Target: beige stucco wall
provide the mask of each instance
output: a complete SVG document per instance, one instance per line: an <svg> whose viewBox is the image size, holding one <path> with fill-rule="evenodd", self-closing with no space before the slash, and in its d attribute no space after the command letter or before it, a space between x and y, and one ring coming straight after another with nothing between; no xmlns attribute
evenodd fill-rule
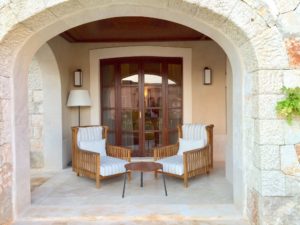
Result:
<svg viewBox="0 0 300 225"><path fill-rule="evenodd" d="M78 68L82 69L84 75L83 80L83 85L82 89L86 89L90 90L90 68L89 51L95 49L128 46L154 46L173 47L188 48L192 50L192 122L196 122L215 125L215 160L222 161L225 159L226 131L226 101L225 84L226 78L225 74L226 68L226 56L223 50L213 41L200 41L178 42L159 42L137 43L69 43L62 38L58 36L49 41L51 47L58 60L59 67L64 71L62 74L62 96L66 98L70 89L76 89L72 85L72 72ZM64 132L66 139L66 144L70 147L70 127L78 124L78 112L77 108L69 108L65 107L66 99L61 102L63 102L63 110L68 117L64 117ZM204 85L202 80L203 70L206 66L212 68L213 74L213 85ZM90 115L90 108L83 108L81 111L81 125L89 125L91 120ZM147 53L140 52L140 57Z"/></svg>

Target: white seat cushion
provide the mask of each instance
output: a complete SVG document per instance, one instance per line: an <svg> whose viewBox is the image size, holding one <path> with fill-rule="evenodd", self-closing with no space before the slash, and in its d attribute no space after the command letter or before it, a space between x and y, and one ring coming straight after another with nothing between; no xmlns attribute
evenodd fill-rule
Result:
<svg viewBox="0 0 300 225"><path fill-rule="evenodd" d="M155 161L162 164L163 166L163 171L168 173L180 175L183 175L184 171L183 162L183 157L179 155L174 155L176 156L172 156Z"/></svg>
<svg viewBox="0 0 300 225"><path fill-rule="evenodd" d="M102 156L104 157L100 157L100 175L103 176L108 176L120 173L124 173L126 171L125 166L128 162L125 160L108 156Z"/></svg>

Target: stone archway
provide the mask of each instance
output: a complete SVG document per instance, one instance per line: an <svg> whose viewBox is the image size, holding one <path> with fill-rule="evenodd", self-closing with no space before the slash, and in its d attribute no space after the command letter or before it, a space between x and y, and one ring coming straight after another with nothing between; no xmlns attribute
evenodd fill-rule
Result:
<svg viewBox="0 0 300 225"><path fill-rule="evenodd" d="M81 1L63 1L50 3L45 6L44 1L25 1L20 4L4 5L1 9L5 16L5 25L1 33L2 40L0 44L1 72L0 82L1 86L1 105L5 106L6 110L2 112L1 143L2 151L8 158L1 167L5 164L7 169L2 169L1 176L6 177L5 184L1 186L6 197L1 199L1 205L6 205L7 213L3 214L8 219L18 215L30 204L28 141L24 134L28 129L27 122L26 79L29 63L32 57L39 47L52 37L67 29L90 21L119 16L144 16L173 21L200 31L213 39L224 49L231 63L233 75L233 86L232 101L233 101L231 126L233 157L234 196L235 204L243 210L249 209L249 215L253 217L253 221L257 220L258 214L252 213L253 209L264 196L284 196L284 175L275 169L266 171L261 167L256 165L257 161L255 157L261 154L262 148L283 145L283 124L272 111L273 107L259 104L268 101L273 101L277 99L282 80L281 70L289 67L284 45L281 34L274 25L270 13L261 14L251 6L240 0L224 1L185 1L181 0L171 1L164 0L156 1L115 1L111 0L103 1L79 0ZM265 85L271 79L277 86L272 89ZM247 202L245 196L251 196Z"/></svg>

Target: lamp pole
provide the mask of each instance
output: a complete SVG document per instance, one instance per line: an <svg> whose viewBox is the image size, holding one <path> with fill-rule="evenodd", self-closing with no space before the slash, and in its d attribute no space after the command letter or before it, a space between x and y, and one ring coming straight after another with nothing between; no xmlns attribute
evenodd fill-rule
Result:
<svg viewBox="0 0 300 225"><path fill-rule="evenodd" d="M80 128L80 106L78 106L78 122Z"/></svg>

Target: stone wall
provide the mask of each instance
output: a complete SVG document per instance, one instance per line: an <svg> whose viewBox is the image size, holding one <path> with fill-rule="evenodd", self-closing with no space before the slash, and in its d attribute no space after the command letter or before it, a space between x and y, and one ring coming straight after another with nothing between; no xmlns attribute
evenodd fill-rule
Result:
<svg viewBox="0 0 300 225"><path fill-rule="evenodd" d="M296 142L300 141L298 134L300 130L296 125L289 127L284 120L276 115L274 108L278 99L283 97L279 89L283 86L300 86L300 0L154 0L122 0L118 1L110 0L99 1L95 0L53 0L49 1L37 0L5 0L0 2L0 148L0 217L3 223L12 220L12 208L22 211L30 204L28 185L30 177L26 171L26 138L23 133L27 126L21 123L27 117L22 94L26 88L21 75L27 72L26 68L38 47L57 34L84 22L121 15L135 15L155 17L185 24L201 31L200 26L223 47L230 57L237 50L244 63L242 73L235 76L244 75L242 82L234 84L234 91L243 84L243 92L235 94L234 104L241 104L243 108L233 116L241 118L242 123L236 124L236 128L242 125L242 131L233 135L241 143L242 148L234 152L235 169L243 171L244 184L238 189L245 189L247 194L247 210L250 221L254 224L276 225L283 224L295 225L299 223L299 195L300 185L294 162L294 155L290 152ZM12 187L12 170L16 171L14 179L16 184ZM23 162L22 165L13 166L13 162ZM235 71L239 66L233 65L233 76ZM12 201L12 191L17 198ZM15 116L12 121L10 115Z"/></svg>
<svg viewBox="0 0 300 225"><path fill-rule="evenodd" d="M30 66L28 80L28 106L29 112L30 146L30 162L31 168L43 168L44 164L43 143L43 134L44 114L43 97L44 99L43 92L43 86L41 70L36 59L34 58Z"/></svg>

